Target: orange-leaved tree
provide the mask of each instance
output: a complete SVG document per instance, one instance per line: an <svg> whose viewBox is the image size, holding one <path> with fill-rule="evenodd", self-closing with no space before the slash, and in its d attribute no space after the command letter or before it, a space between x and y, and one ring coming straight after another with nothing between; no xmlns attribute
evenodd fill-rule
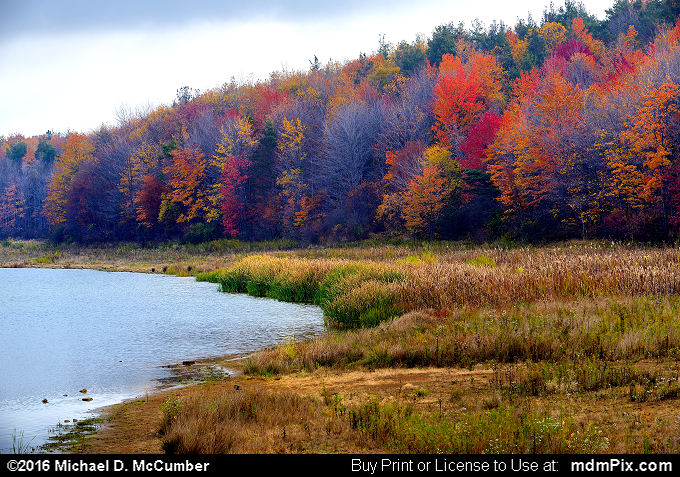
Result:
<svg viewBox="0 0 680 477"><path fill-rule="evenodd" d="M415 234L434 237L436 228L446 206L454 202L461 186L459 163L453 157L449 150L435 144L424 151L422 174L415 176L409 183L402 195L403 210L402 214L406 229Z"/></svg>
<svg viewBox="0 0 680 477"><path fill-rule="evenodd" d="M43 212L52 227L66 222L66 205L73 180L79 170L85 163L94 159L94 148L86 134L73 133L68 136L64 145L64 150L57 159L54 165L54 171L48 187L48 194L45 201Z"/></svg>
<svg viewBox="0 0 680 477"><path fill-rule="evenodd" d="M445 54L440 65L440 77L435 87L435 100L433 109L436 120L434 128L435 137L442 146L456 151L460 144L464 139L469 128L480 119L484 109L483 86L475 74L467 75L460 58Z"/></svg>
<svg viewBox="0 0 680 477"><path fill-rule="evenodd" d="M645 177L641 192L642 198L651 203L660 203L665 216L665 209L663 189L663 178L671 164L671 155L677 146L668 134L669 123L672 119L677 121L680 116L680 86L669 79L657 87L651 87L643 94L641 107L628 118L628 128L622 132L622 137L629 146L632 154L643 159Z"/></svg>
<svg viewBox="0 0 680 477"><path fill-rule="evenodd" d="M168 183L171 189L166 195L166 199L171 202L181 204L182 208L177 220L178 223L189 222L196 219L203 220L209 215L208 184L206 184L206 171L208 163L199 146L191 147L179 147L171 152L172 158L172 164L164 168L164 173L169 174Z"/></svg>

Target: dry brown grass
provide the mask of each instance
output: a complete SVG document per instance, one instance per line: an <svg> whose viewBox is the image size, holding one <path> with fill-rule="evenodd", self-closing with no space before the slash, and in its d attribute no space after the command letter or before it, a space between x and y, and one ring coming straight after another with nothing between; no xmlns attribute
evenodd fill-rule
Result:
<svg viewBox="0 0 680 477"><path fill-rule="evenodd" d="M68 244L54 245L47 242L34 240L0 242L0 267L32 268L86 268L110 271L125 271L151 273L165 273L186 276L191 276L201 272L210 271L227 266L234 260L236 253L220 253L196 249L180 244L160 244L150 247L144 247L131 243L90 245Z"/></svg>
<svg viewBox="0 0 680 477"><path fill-rule="evenodd" d="M230 390L220 394L202 393L191 396L185 403L185 409L172 422L162 440L164 450L169 453L300 453L339 452L356 447L349 426L341 421L333 418L332 413L319 397L305 396L293 392L281 391L276 393L259 388L248 388L244 390ZM373 450L364 447L363 451Z"/></svg>
<svg viewBox="0 0 680 477"><path fill-rule="evenodd" d="M674 248L650 249L630 249L623 247L605 248L601 246L573 246L561 247L556 246L537 249L518 249L514 250L484 249L446 254L435 263L413 268L402 284L400 291L410 309L433 308L437 309L464 306L496 306L524 301L549 300L582 297L592 297L619 295L630 296L665 296L678 294L680 290L680 249ZM472 265L466 262L480 256L488 257L496 263L494 267Z"/></svg>

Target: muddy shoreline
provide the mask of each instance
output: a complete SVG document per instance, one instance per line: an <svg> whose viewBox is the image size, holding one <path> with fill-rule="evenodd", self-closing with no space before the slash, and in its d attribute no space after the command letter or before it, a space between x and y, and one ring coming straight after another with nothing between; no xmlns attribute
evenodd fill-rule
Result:
<svg viewBox="0 0 680 477"><path fill-rule="evenodd" d="M150 398L159 395L169 395L183 388L206 383L234 378L241 374L240 370L225 367L230 363L247 358L248 354L228 355L217 358L203 358L192 360L185 360L180 363L158 366L172 371L171 376L154 380L154 386L148 390L145 395L127 398L120 402L99 407L86 412L93 417L77 420L61 422L52 427L47 442L33 449L38 453L77 453L84 452L87 446L87 440L101 433L106 433L110 426L111 417L117 408L126 406L132 403L149 402Z"/></svg>

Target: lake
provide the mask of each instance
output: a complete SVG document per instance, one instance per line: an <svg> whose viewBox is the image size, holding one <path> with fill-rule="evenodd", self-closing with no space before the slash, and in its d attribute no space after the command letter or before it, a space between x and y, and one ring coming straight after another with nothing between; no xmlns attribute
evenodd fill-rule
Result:
<svg viewBox="0 0 680 477"><path fill-rule="evenodd" d="M269 299L221 293L214 284L196 282L193 278L182 278L164 275L83 270L37 269L0 269L0 453L11 452L13 437L22 437L23 444L36 447L45 442L52 427L67 420L91 417L90 411L125 399L143 396L173 374L167 366L191 360L248 352L287 340L310 337L324 332L323 313L317 306L284 303ZM84 396L93 397L91 402L81 401ZM86 396L78 391L87 388Z"/></svg>

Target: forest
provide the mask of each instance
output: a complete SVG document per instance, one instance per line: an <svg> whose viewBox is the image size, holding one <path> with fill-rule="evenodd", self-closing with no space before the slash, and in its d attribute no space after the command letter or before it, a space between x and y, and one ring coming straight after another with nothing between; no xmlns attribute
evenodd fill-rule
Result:
<svg viewBox="0 0 680 477"><path fill-rule="evenodd" d="M617 0L600 21L578 2L545 8L541 21L528 18L513 25L473 23L469 28L454 21L437 26L429 36L392 44L381 35L377 50L346 62L322 63L314 56L307 71L278 71L265 81L242 84L231 82L202 93L187 86L178 89L174 103L143 112L120 114L116 126L104 125L91 132L46 133L37 137L0 136L0 237L35 238L80 242L185 240L194 243L226 237L252 241L285 238L309 243L347 241L377 236L485 240L502 238L531 241L598 238L668 242L680 238L680 2L676 0Z"/></svg>

